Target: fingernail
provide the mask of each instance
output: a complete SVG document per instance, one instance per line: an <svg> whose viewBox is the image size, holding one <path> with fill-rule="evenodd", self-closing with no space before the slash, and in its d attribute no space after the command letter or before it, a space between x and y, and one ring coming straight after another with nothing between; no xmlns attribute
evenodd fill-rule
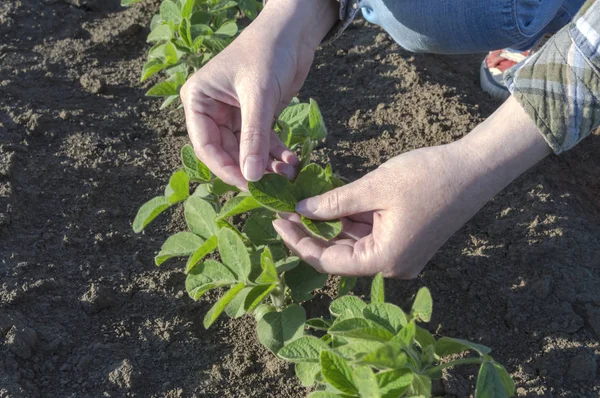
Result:
<svg viewBox="0 0 600 398"><path fill-rule="evenodd" d="M296 211L301 214L308 216L315 213L317 209L317 197L313 197L315 198L306 199L299 202L296 206Z"/></svg>
<svg viewBox="0 0 600 398"><path fill-rule="evenodd" d="M249 155L244 162L243 173L247 181L257 181L261 178L265 171L264 163L261 157L256 155Z"/></svg>
<svg viewBox="0 0 600 398"><path fill-rule="evenodd" d="M293 166L295 166L299 164L299 160L297 156L292 152L291 151L287 151L284 155L285 160L284 158L283 160L287 163Z"/></svg>

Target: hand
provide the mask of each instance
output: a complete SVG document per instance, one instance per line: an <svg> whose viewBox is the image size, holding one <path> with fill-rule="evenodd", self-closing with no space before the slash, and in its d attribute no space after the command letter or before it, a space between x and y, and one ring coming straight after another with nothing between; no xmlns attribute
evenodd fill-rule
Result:
<svg viewBox="0 0 600 398"><path fill-rule="evenodd" d="M516 100L510 99L491 117L465 138L450 145L420 149L395 157L364 177L353 183L299 203L296 210L309 218L324 220L342 218L344 228L341 236L329 243L315 238L302 228L298 215L287 215L274 222L274 226L290 249L320 272L338 275L373 275L381 271L385 277L415 278L438 249L493 196L524 171L551 152L551 150Z"/></svg>
<svg viewBox="0 0 600 398"><path fill-rule="evenodd" d="M252 24L228 47L189 79L180 91L185 112L187 128L197 156L224 182L244 189L248 181L258 181L266 171L273 171L294 178L299 162L295 154L285 147L273 131L274 117L282 111L300 89L307 75L318 44L333 22L334 13L323 13L324 9L333 11L333 2L326 7L317 0L311 0L303 6L296 1L286 0L271 0L257 20ZM308 34L303 30L318 22L322 23Z"/></svg>

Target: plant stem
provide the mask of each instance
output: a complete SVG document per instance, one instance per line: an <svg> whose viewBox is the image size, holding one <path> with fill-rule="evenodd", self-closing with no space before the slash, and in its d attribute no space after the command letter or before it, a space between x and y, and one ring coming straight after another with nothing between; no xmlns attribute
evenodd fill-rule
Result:
<svg viewBox="0 0 600 398"><path fill-rule="evenodd" d="M476 358L466 358L444 363L428 369L424 373L430 376L446 368L462 365L476 364L480 365L485 361L483 357Z"/></svg>

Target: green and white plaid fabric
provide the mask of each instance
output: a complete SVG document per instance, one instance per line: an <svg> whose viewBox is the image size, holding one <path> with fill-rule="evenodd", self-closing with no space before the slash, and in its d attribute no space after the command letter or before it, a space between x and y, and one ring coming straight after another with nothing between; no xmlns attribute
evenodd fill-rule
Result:
<svg viewBox="0 0 600 398"><path fill-rule="evenodd" d="M570 149L594 131L600 124L600 0L589 0L572 22L551 38L542 49L523 62L506 72L505 77L509 89L533 120L556 155Z"/></svg>

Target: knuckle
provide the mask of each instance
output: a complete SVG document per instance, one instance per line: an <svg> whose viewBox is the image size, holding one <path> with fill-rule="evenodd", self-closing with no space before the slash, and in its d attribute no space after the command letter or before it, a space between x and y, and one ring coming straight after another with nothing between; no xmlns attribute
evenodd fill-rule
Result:
<svg viewBox="0 0 600 398"><path fill-rule="evenodd" d="M336 190L329 192L325 197L325 199L323 204L326 211L337 214L340 212L340 207L341 209L340 202L341 202L340 193Z"/></svg>

